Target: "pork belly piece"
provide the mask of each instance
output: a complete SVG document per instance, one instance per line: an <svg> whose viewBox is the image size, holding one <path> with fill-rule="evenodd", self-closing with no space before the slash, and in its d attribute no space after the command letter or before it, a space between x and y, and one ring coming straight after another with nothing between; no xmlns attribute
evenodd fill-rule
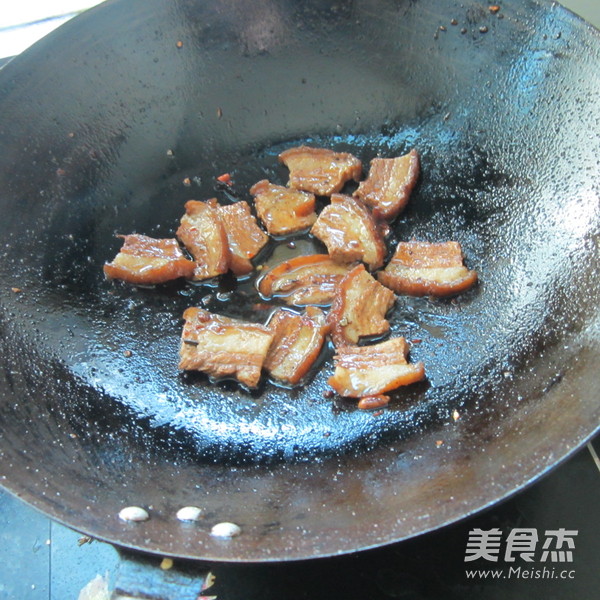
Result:
<svg viewBox="0 0 600 600"><path fill-rule="evenodd" d="M256 387L259 383L262 367L274 335L262 325L245 322L212 313L196 307L185 309L183 316L185 320L182 335L179 368L183 370L197 370L216 378L229 377L233 376L241 383L251 388Z"/></svg>
<svg viewBox="0 0 600 600"><path fill-rule="evenodd" d="M245 275L253 271L254 267L251 261L267 242L269 238L258 225L246 201L239 201L233 204L218 206L217 210L223 222L228 240L230 256L229 267L235 275L240 276Z"/></svg>
<svg viewBox="0 0 600 600"><path fill-rule="evenodd" d="M117 235L124 240L123 246L112 262L105 264L103 269L106 276L113 279L120 279L136 285L148 285L159 284L182 277L192 278L196 266L194 262L186 258L175 239L155 239L141 234Z"/></svg>
<svg viewBox="0 0 600 600"><path fill-rule="evenodd" d="M477 280L477 273L468 269L463 263L463 256L460 244L454 241L435 243L412 241L399 243L393 257L384 270L377 274L379 281L397 293L415 296L421 296L428 295L442 297L454 295L464 291L473 286Z"/></svg>
<svg viewBox="0 0 600 600"><path fill-rule="evenodd" d="M264 366L273 378L288 384L298 384L307 373L317 358L320 352L329 329L322 309L310 306L305 309L304 313L300 315L288 309L278 309L272 316L267 325L268 329L273 333L274 338L266 358Z"/></svg>
<svg viewBox="0 0 600 600"><path fill-rule="evenodd" d="M261 180L250 189L250 193L255 197L254 202L258 216L270 235L286 235L310 228L316 220L315 205L315 198L314 194L270 183L268 180Z"/></svg>
<svg viewBox="0 0 600 600"><path fill-rule="evenodd" d="M346 182L352 179L359 181L362 175L362 164L360 160L351 154L342 152L336 152L328 149L300 146L286 150L279 155L279 160L287 166L290 172L288 185L293 188L313 193L320 196L328 196L333 193L338 192L342 189Z"/></svg>
<svg viewBox="0 0 600 600"><path fill-rule="evenodd" d="M305 306L311 304L326 306L331 304L336 290L344 276L350 271L352 265L338 264L325 254L317 254L315 255L299 256L283 262L269 270L258 282L258 289L262 296L268 299L279 295L288 305L299 306Z"/></svg>
<svg viewBox="0 0 600 600"><path fill-rule="evenodd" d="M205 202L191 200L185 203L186 214L181 218L181 223L176 234L193 257L197 264L194 274L194 279L201 280L217 276L229 271L230 255L227 234L218 210L216 198Z"/></svg>
<svg viewBox="0 0 600 600"><path fill-rule="evenodd" d="M419 176L420 166L419 153L413 149L406 155L395 158L375 158L371 161L369 173L366 180L361 183L353 195L360 199L372 209L375 216L390 221L403 211Z"/></svg>
<svg viewBox="0 0 600 600"><path fill-rule="evenodd" d="M357 344L362 337L383 335L389 331L389 323L385 316L395 301L395 294L376 280L365 270L364 265L358 265L349 272L342 280L336 292L331 309L328 316L328 321L331 327L331 336L335 346L340 347L347 345Z"/></svg>
<svg viewBox="0 0 600 600"><path fill-rule="evenodd" d="M331 198L331 203L322 210L310 232L325 244L331 257L337 262L347 262L361 261L366 263L371 271L383 266L386 250L384 239L381 231L367 207L360 201L349 196L335 193Z"/></svg>
<svg viewBox="0 0 600 600"><path fill-rule="evenodd" d="M407 362L409 348L403 337L394 338L369 346L349 346L338 349L334 359L335 371L328 381L338 394L345 397L360 398L378 396L401 386L408 385L422 380L426 377L423 362L413 363Z"/></svg>

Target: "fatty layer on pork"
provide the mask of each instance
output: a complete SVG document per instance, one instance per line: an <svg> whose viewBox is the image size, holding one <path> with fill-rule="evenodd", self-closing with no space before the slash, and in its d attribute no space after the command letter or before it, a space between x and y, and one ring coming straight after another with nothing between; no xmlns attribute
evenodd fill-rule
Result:
<svg viewBox="0 0 600 600"><path fill-rule="evenodd" d="M175 239L156 239L140 234L118 235L125 242L112 262L105 264L103 269L106 276L113 279L120 279L132 284L141 285L150 285L159 284L182 277L191 278L197 265L192 261L187 259Z"/></svg>
<svg viewBox="0 0 600 600"><path fill-rule="evenodd" d="M246 322L211 313L201 308L192 307L186 309L183 316L185 320L181 339L179 368L183 370L194 370L203 372L215 378L234 377L241 383L251 388L256 387L259 382L263 365L273 338L273 333L263 325Z"/></svg>
<svg viewBox="0 0 600 600"><path fill-rule="evenodd" d="M378 273L378 278L381 283L398 293L414 296L423 296L427 295L441 297L454 295L462 292L473 286L477 280L477 273L464 266L462 249L459 243L454 241L439 243L433 243L417 241L399 243L391 260L384 270Z"/></svg>

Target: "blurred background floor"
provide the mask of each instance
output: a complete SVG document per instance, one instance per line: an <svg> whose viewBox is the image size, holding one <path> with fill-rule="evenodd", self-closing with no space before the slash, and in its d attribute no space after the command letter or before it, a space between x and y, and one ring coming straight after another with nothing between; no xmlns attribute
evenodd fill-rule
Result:
<svg viewBox="0 0 600 600"><path fill-rule="evenodd" d="M101 0L22 0L16 3L4 0L0 9L0 59L18 54L54 29L81 12L101 3ZM600 29L600 0L562 0L562 4Z"/></svg>

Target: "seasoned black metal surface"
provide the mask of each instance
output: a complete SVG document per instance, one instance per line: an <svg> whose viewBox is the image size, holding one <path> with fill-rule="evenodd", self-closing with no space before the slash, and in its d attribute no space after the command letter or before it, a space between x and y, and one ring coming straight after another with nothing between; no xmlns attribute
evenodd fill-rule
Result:
<svg viewBox="0 0 600 600"><path fill-rule="evenodd" d="M59 519L107 540L162 553L227 560L267 560L326 555L398 540L451 522L517 490L582 444L598 427L599 285L597 274L600 190L599 35L574 16L549 3L504 2L500 18L481 4L446 2L258 2L250 15L241 2L152 1L109 2L72 22L12 62L0 73L1 313L3 385L0 422L0 483ZM382 415L356 410L354 402L322 396L332 369L330 349L306 386L289 391L265 381L256 392L177 372L177 354L183 309L200 303L217 312L264 322L269 312L251 308L260 300L251 283L225 279L217 286L176 284L144 290L105 280L101 267L121 245L113 234L135 232L171 238L188 199L250 200L248 188L262 177L285 184L287 173L275 160L279 151L301 142L352 151L366 163L375 155L396 156L416 146L422 157L422 175L408 209L394 225L393 239L458 240L481 280L477 288L453 300L400 298L390 318L393 332L414 340L410 359L425 361L428 382L397 392ZM115 516L127 503L152 507L150 522L127 528ZM244 534L226 545L209 537L210 524L224 520L241 523ZM186 503L205 508L202 524L184 529L173 516ZM285 251L287 241L272 242L259 259L268 263ZM231 173L233 186L217 184L216 175ZM314 247L311 241L297 240L295 253Z"/></svg>

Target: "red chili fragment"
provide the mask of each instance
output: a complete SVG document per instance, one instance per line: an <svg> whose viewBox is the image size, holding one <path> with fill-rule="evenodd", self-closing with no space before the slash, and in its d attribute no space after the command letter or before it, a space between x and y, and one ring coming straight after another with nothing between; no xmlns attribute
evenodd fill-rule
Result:
<svg viewBox="0 0 600 600"><path fill-rule="evenodd" d="M216 178L218 182L224 183L228 185L231 185L232 181L231 176L229 173L225 173L220 175Z"/></svg>

